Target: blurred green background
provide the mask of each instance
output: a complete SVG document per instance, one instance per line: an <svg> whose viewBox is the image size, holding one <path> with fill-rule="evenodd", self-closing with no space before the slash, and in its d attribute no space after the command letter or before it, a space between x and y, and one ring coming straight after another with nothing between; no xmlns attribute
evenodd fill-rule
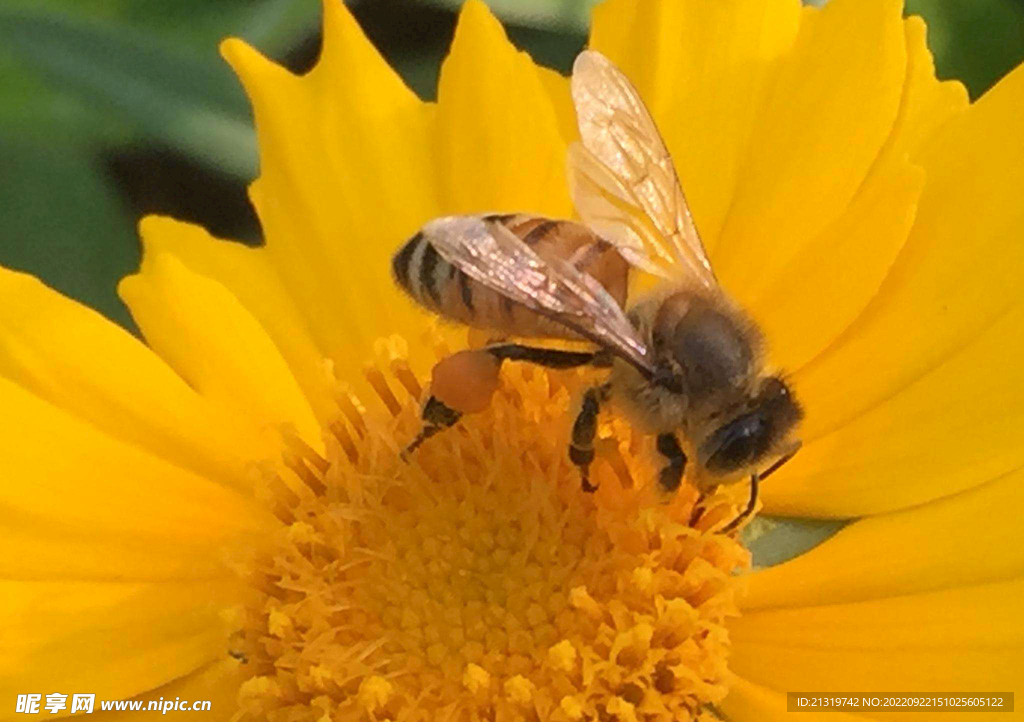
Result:
<svg viewBox="0 0 1024 722"><path fill-rule="evenodd" d="M136 268L139 252L134 223L143 213L160 212L199 222L216 234L259 243L259 230L244 187L256 173L256 150L248 105L236 81L216 51L220 38L238 35L297 72L310 67L319 51L319 0L178 0L172 3L135 0L0 0L0 264L34 273L54 287L130 327L130 321L114 290L117 279ZM963 79L975 97L1024 58L1024 0L908 0L908 12L925 15L941 77ZM439 64L452 35L459 0L352 0L348 3L372 40L424 98L433 97ZM566 71L585 39L589 0L491 0L490 4L508 25L513 40L544 64Z"/></svg>

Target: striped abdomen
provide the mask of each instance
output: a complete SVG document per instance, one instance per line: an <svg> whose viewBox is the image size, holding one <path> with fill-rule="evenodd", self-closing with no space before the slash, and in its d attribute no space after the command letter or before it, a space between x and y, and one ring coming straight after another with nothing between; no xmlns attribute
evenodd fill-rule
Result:
<svg viewBox="0 0 1024 722"><path fill-rule="evenodd" d="M535 312L474 280L443 258L422 234L417 234L400 248L393 258L392 265L396 281L419 304L444 317L466 325L516 336L577 339L577 335L564 326ZM567 221L555 221L522 214L485 217L489 221L501 222L543 258L570 258L576 250L584 246L594 246L595 250L580 267L596 279L621 306L626 301L628 265L611 245L601 240L582 225Z"/></svg>

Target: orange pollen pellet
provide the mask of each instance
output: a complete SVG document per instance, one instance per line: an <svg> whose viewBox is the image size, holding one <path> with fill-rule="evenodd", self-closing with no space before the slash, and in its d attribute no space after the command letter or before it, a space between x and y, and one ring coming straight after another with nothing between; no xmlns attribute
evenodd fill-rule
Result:
<svg viewBox="0 0 1024 722"><path fill-rule="evenodd" d="M500 362L489 353L482 350L469 350L459 352L441 360L434 367L432 374L431 394L451 409L465 413L478 413L487 408L498 386Z"/></svg>

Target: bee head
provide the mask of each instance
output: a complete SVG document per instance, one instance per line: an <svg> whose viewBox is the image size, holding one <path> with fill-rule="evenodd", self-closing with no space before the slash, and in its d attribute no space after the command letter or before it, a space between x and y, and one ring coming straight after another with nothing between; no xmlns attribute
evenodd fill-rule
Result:
<svg viewBox="0 0 1024 722"><path fill-rule="evenodd" d="M717 428L700 444L699 457L707 470L715 475L724 475L741 470L754 464L776 449L802 417L802 411L785 383L777 376L765 378L757 393L742 412Z"/></svg>

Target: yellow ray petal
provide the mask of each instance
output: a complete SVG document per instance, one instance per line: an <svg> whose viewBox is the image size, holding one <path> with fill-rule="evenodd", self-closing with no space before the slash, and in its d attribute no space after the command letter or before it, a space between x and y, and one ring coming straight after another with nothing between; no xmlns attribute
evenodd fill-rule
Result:
<svg viewBox="0 0 1024 722"><path fill-rule="evenodd" d="M758 117L727 219L715 251L716 267L724 285L744 301L747 293L778 273L801 247L842 214L866 176L894 125L905 79L906 47L901 18L902 1L892 0L865 3L858 0L833 0L822 9L804 8L795 45L780 64L777 77Z"/></svg>
<svg viewBox="0 0 1024 722"><path fill-rule="evenodd" d="M331 281L337 274L334 251L325 245L329 239L340 244L347 238L338 228L333 234L329 229L333 204L326 204L323 190L332 183L336 174L319 167L323 162L323 148L310 141L312 130L304 126L302 119L316 117L317 111L308 81L296 78L240 41L228 40L221 45L222 54L242 80L253 107L260 147L262 176L250 186L250 195L259 214L268 252L307 320L319 347L326 352L337 329L344 328L344 315L338 305L342 300Z"/></svg>
<svg viewBox="0 0 1024 722"><path fill-rule="evenodd" d="M1024 581L1017 580L994 584L851 604L766 611L746 614L732 622L730 629L733 645L730 667L745 680L777 690L831 693L854 692L946 694L1020 691L1020 670L1024 664L1024 617L1019 613ZM877 719L920 719L920 712L888 712L866 714Z"/></svg>
<svg viewBox="0 0 1024 722"><path fill-rule="evenodd" d="M250 536L255 544L267 523L266 514L249 498L107 435L6 380L0 378L0 398L5 411L0 421L4 452L0 458L0 543L5 553L0 556L0 577L13 578L49 576L110 578L138 572L143 579L192 575L210 577L218 562L217 550L242 535ZM18 545L43 535L48 534L44 547L21 549ZM32 561L52 562L55 566L31 568ZM154 554L149 566L141 550L151 548ZM71 553L80 543L82 554ZM68 558L58 557L62 546Z"/></svg>
<svg viewBox="0 0 1024 722"><path fill-rule="evenodd" d="M111 435L199 473L244 488L250 485L245 465L262 456L257 433L242 417L233 416L204 401L137 339L93 311L62 296L28 275L0 269L0 374L42 398Z"/></svg>
<svg viewBox="0 0 1024 722"><path fill-rule="evenodd" d="M283 423L292 424L308 443L320 446L320 426L282 355L261 326L223 285L191 271L169 253L145 256L139 274L123 279L119 291L151 347L158 353L197 391L214 402L249 415L260 425L271 428Z"/></svg>
<svg viewBox="0 0 1024 722"><path fill-rule="evenodd" d="M216 279L230 291L262 325L284 357L321 422L331 421L337 409L331 401L331 382L325 369L322 356L293 300L284 286L265 248L247 248L241 244L213 238L204 228L165 217L149 216L140 221L140 230L145 254L157 255L164 252L169 252L198 274Z"/></svg>
<svg viewBox="0 0 1024 722"><path fill-rule="evenodd" d="M1024 117L1024 68L1018 68L967 110L945 124L916 160L926 170L927 180L911 235L876 297L863 314L828 351L798 374L799 387L807 402L806 434L815 439L884 401L914 379L942 364L951 354L982 333L1019 298L1019 269L1024 261L1024 247L1014 235L1024 219L1024 209L1018 201L1017 190L1024 181L1024 144L1016 130Z"/></svg>
<svg viewBox="0 0 1024 722"><path fill-rule="evenodd" d="M800 18L800 3L796 0L740 0L725 2L654 0L610 0L594 8L591 46L612 58L636 84L655 117L669 147L706 247L713 252L744 166L748 145L780 58L788 51L796 36Z"/></svg>
<svg viewBox="0 0 1024 722"><path fill-rule="evenodd" d="M553 70L543 67L538 67L537 71L541 82L546 90L554 111L561 136L566 144L578 138L578 132L574 107L572 102L568 78Z"/></svg>
<svg viewBox="0 0 1024 722"><path fill-rule="evenodd" d="M441 187L441 207L444 213L473 213L489 211L526 211L566 218L571 211L564 171L566 146L555 109L539 70L525 53L518 52L506 39L503 28L480 0L469 0L462 9L449 56L442 66L438 94L438 177Z"/></svg>
<svg viewBox="0 0 1024 722"><path fill-rule="evenodd" d="M174 535L142 536L119 529L65 529L60 526L64 520L58 515L54 518L47 518L45 524L0 516L0 574L3 578L23 580L60 580L75 579L152 581L214 579L223 578L226 572L221 556L222 542L206 538L209 532L199 532L194 540L184 540ZM90 483L88 475L68 481L75 484ZM146 503L157 504L150 496ZM145 483L133 478L133 483Z"/></svg>
<svg viewBox="0 0 1024 722"><path fill-rule="evenodd" d="M787 711L787 698L786 693L753 684L745 679L738 678L733 680L728 696L719 704L719 708L723 711L730 722L793 722L793 713ZM799 722L862 722L868 718L840 712L817 713L813 712L800 712Z"/></svg>
<svg viewBox="0 0 1024 722"><path fill-rule="evenodd" d="M211 701L210 710L201 712L203 719L215 722L228 722L237 712L237 696L239 687L252 673L236 660L229 658L211 663L174 681L136 696L145 704L158 700L173 701L178 698L191 704L197 701ZM139 712L125 711L97 712L90 718L90 722L122 722L138 716ZM175 720L189 718L195 719L195 711L184 712L172 710L161 714L162 719Z"/></svg>
<svg viewBox="0 0 1024 722"><path fill-rule="evenodd" d="M760 288L750 290L746 305L771 343L772 358L783 370L797 369L818 354L848 326L867 305L878 288L903 244L912 225L918 197L924 184L924 174L921 169L891 156L884 167L871 174L871 179L839 218L797 252L791 261Z"/></svg>
<svg viewBox="0 0 1024 722"><path fill-rule="evenodd" d="M944 125L955 115L968 107L969 101L967 90L959 81L952 80L939 82L936 78L933 58L927 44L927 27L920 16L912 16L903 21L907 47L908 76L900 112L893 130L893 137L898 148L915 155L937 130Z"/></svg>
<svg viewBox="0 0 1024 722"><path fill-rule="evenodd" d="M413 335L424 319L394 288L388 273L390 254L424 222L437 214L431 137L434 109L418 100L374 49L342 2L324 1L324 49L321 62L310 74L298 79L236 39L223 44L223 54L241 78L252 101L261 148L261 178L252 186L252 196L260 216L269 252L319 348L338 365L339 376L356 379L376 337L384 330Z"/></svg>
<svg viewBox="0 0 1024 722"><path fill-rule="evenodd" d="M925 27L918 17L903 22L907 48L907 70L899 110L890 135L864 182L843 214L809 244L803 246L781 273L765 280L760 289L745 289L750 310L754 313L771 342L775 361L790 371L798 369L833 342L865 308L881 284L908 235L925 178L922 170L907 160L907 152L917 148L925 137L968 104L966 91L958 82L939 82L935 76L931 54L925 42Z"/></svg>
<svg viewBox="0 0 1024 722"><path fill-rule="evenodd" d="M1000 442L1014 428L998 415L1020 387L1018 366L985 355L1019 354L1020 313L1008 309L1019 300L1018 269L1024 262L1024 248L1013 235L1024 219L1015 189L1024 182L1024 144L1013 129L1023 120L1024 70L1018 68L973 106L944 125L916 160L926 169L927 181L912 232L875 299L829 349L794 376L807 413L802 433L814 443L770 486L768 503L771 510L798 509L817 515L853 515L914 504L985 481L1014 466L1013 449ZM1001 427L992 440L965 421L970 418ZM966 465L987 449L996 455L973 470ZM934 449L958 449L952 460L940 460ZM968 392L976 383L984 390L980 401ZM866 433L875 433L873 446Z"/></svg>
<svg viewBox="0 0 1024 722"><path fill-rule="evenodd" d="M4 634L0 642L0 696L7 700L29 691L70 693L75 692L97 693L97 698L117 699L131 697L181 677L213 661L226 657L230 631L223 610L240 599L241 592L231 583L170 583L148 584L74 581L62 582L28 582L0 581L0 613L4 620Z"/></svg>
<svg viewBox="0 0 1024 722"><path fill-rule="evenodd" d="M1024 576L1024 547L1020 543L1020 509L1024 507L1024 471L1018 471L961 494L908 510L877 516L853 523L822 544L788 562L753 573L744 579L743 609L747 611L783 606L804 606L852 602L1000 581Z"/></svg>
<svg viewBox="0 0 1024 722"><path fill-rule="evenodd" d="M1021 442L1024 413L1024 303L1000 318L998 322L936 369L922 376L880 405L864 413L835 432L816 439L812 437L801 452L766 487L766 508L785 514L844 517L874 513L911 506L975 486L1024 465L1024 446ZM856 385L858 381L835 378L836 386Z"/></svg>

